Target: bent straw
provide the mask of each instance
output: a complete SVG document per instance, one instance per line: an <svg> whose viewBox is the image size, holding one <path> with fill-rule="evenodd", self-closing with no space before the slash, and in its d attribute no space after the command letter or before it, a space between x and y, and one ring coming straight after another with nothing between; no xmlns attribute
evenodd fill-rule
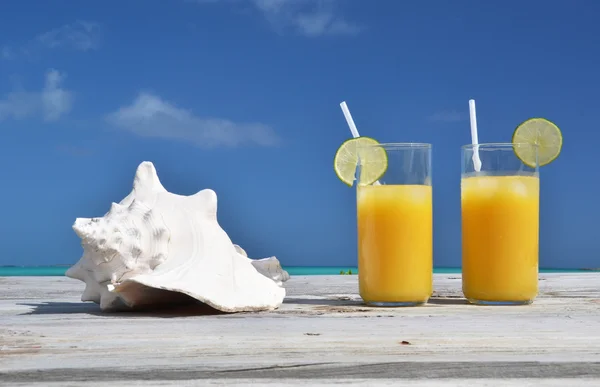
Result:
<svg viewBox="0 0 600 387"><path fill-rule="evenodd" d="M352 134L354 138L360 137L359 133L345 101L340 102L340 106L342 110L348 125ZM380 185L380 181L376 181L372 184L375 185Z"/></svg>
<svg viewBox="0 0 600 387"><path fill-rule="evenodd" d="M476 115L475 100L471 99L469 102L470 117L471 135L473 147L473 155L472 157L475 171L479 172L481 168L481 161L479 156L478 147L478 139L477 126Z"/></svg>

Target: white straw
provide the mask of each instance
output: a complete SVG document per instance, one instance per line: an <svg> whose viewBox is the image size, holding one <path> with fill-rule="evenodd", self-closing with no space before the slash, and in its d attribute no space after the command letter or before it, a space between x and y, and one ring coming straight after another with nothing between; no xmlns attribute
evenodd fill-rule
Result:
<svg viewBox="0 0 600 387"><path fill-rule="evenodd" d="M352 134L354 138L360 137L359 133L345 101L344 101L340 103L340 105L342 110L349 127Z"/></svg>
<svg viewBox="0 0 600 387"><path fill-rule="evenodd" d="M360 137L359 133L345 101L342 101L340 104L342 110L349 127L352 134L354 138ZM378 185L382 184L378 181L374 181L373 185Z"/></svg>
<svg viewBox="0 0 600 387"><path fill-rule="evenodd" d="M469 102L470 120L471 132L472 144L474 145L473 150L473 162L475 171L479 172L481 168L481 161L479 156L478 147L478 137L476 115L475 100L471 99Z"/></svg>

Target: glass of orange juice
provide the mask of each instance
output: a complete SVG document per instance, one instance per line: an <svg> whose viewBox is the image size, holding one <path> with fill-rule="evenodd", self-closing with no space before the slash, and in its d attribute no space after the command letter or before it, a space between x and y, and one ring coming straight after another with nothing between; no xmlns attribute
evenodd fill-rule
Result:
<svg viewBox="0 0 600 387"><path fill-rule="evenodd" d="M385 150L387 157L387 170L375 183L361 184L361 162L358 163L357 178L358 270L360 295L366 304L376 306L412 306L426 303L432 293L432 274L433 268L431 154L431 144L403 143L365 145L359 153L370 147L379 147Z"/></svg>
<svg viewBox="0 0 600 387"><path fill-rule="evenodd" d="M537 163L526 164L518 158L517 154L530 154L530 160L537 160L537 146L532 144L495 144L466 145L462 147L461 206L462 217L462 278L463 292L468 301L475 304L492 305L515 305L530 304L537 295L538 289L539 190L539 175Z"/></svg>

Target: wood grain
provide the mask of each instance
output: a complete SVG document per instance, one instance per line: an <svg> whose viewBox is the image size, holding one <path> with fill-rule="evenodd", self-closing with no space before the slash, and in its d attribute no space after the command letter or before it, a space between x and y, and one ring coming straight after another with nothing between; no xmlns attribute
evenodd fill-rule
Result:
<svg viewBox="0 0 600 387"><path fill-rule="evenodd" d="M358 295L357 276L294 276L286 285L288 294L281 308L273 312L229 314L216 313L208 308L188 307L149 313L102 314L96 305L79 301L84 284L64 277L0 277L0 381L5 385L99 385L123 382L132 385L232 384L289 385L317 385L333 383L380 385L393 385L402 379L402 385L421 386L497 385L600 386L600 272L579 274L544 274L540 276L540 296L530 306L477 306L467 304L462 297L460 275L435 275L435 294L428 305L411 308L374 308L363 305Z"/></svg>

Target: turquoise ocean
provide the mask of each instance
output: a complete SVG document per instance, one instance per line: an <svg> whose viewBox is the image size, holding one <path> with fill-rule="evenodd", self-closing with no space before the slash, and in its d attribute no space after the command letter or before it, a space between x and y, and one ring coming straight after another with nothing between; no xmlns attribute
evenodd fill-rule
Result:
<svg viewBox="0 0 600 387"><path fill-rule="evenodd" d="M0 276L63 276L69 267L65 265L58 266L36 266L30 267L8 266L0 267ZM284 269L291 275L338 275L342 272L354 274L358 273L358 269L352 266L340 267L330 267L322 266L318 267L300 266L284 266ZM579 269L540 269L541 273L582 272L586 272L589 270ZM444 273L449 274L462 272L460 268L435 268L433 273Z"/></svg>

